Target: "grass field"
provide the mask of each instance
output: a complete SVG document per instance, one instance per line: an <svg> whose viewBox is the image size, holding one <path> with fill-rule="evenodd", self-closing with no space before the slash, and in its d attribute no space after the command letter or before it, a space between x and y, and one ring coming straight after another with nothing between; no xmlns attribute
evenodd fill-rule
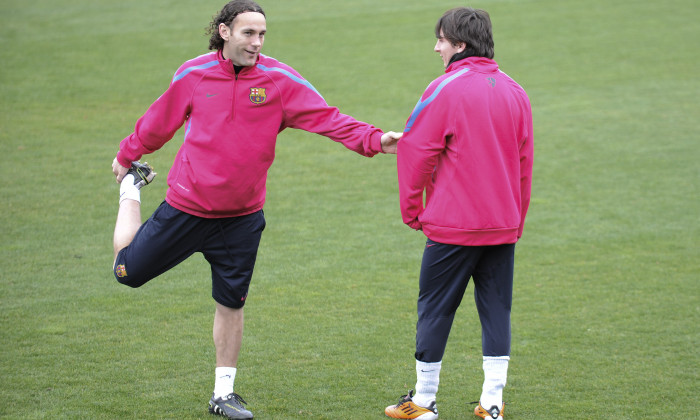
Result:
<svg viewBox="0 0 700 420"><path fill-rule="evenodd" d="M533 197L524 237L517 247L512 357L506 394L508 420L699 418L700 272L700 124L700 48L700 5L696 0L638 1L476 0L469 5L489 10L494 24L497 62L530 93L535 119L536 155ZM111 239L119 192L110 170L119 141L131 132L134 122L163 91L180 63L206 51L204 29L223 1L2 0L0 12L0 234L0 418L207 419L206 403L213 388L212 302L208 266L200 254L136 291L117 284L111 273ZM418 270L425 237L400 223L394 156L361 157L322 137L289 129L281 134L268 185L267 224L246 309L246 328L236 385L258 419L382 419L383 408L415 385L413 353ZM326 98L344 112L388 130L400 131L423 89L442 72L442 63L434 51L433 25L444 10L464 2L437 0L260 1L269 18L264 52L297 68ZM458 313L444 360L438 401L441 419L473 418L468 403L479 398L481 383L480 332L472 298L466 298ZM165 177L183 137L180 132L165 148L146 158L162 175L142 193L144 217L150 214L165 196Z"/></svg>

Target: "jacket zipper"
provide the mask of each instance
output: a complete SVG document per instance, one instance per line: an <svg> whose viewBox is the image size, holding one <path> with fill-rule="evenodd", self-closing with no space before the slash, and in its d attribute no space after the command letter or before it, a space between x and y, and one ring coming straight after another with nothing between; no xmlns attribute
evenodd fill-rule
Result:
<svg viewBox="0 0 700 420"><path fill-rule="evenodd" d="M232 91L231 113L231 121L235 121L235 114L236 94L237 82L238 78L238 74L234 74L234 81Z"/></svg>

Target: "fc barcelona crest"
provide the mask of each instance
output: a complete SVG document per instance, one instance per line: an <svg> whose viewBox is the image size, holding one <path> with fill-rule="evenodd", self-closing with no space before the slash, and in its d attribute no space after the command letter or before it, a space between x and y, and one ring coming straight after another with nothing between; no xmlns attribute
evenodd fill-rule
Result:
<svg viewBox="0 0 700 420"><path fill-rule="evenodd" d="M265 102L266 100L266 88L259 88L253 87L251 88L250 89L250 93L249 97L252 103L257 104L261 104Z"/></svg>
<svg viewBox="0 0 700 420"><path fill-rule="evenodd" d="M121 277L125 277L127 274L125 267L125 265L121 264L119 265L117 265L115 269L116 275L121 278Z"/></svg>

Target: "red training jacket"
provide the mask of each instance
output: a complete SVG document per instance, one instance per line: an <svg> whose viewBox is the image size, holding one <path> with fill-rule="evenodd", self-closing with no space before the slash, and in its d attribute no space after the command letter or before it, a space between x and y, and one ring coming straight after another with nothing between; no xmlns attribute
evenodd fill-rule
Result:
<svg viewBox="0 0 700 420"><path fill-rule="evenodd" d="M274 159L277 134L288 127L295 128L323 135L368 158L380 152L382 130L341 113L337 108L329 106L315 88L292 68L270 57L260 55L255 66L245 67L236 75L231 61L224 59L220 53L212 52L187 61L176 72L167 91L154 102L136 124L135 131L121 142L117 158L121 166L128 167L134 161L161 148L185 124L184 142L178 152L168 178L167 202L182 211L197 216L209 218L241 216L260 210L265 202L267 172Z"/></svg>
<svg viewBox="0 0 700 420"><path fill-rule="evenodd" d="M530 101L524 89L499 69L495 61L481 57L471 57L449 64L445 74L433 81L426 89L407 122L403 137L398 143L397 158L401 212L404 222L414 229L422 229L427 237L437 242L459 245L475 246L514 243L521 237L530 200L533 157L533 127Z"/></svg>

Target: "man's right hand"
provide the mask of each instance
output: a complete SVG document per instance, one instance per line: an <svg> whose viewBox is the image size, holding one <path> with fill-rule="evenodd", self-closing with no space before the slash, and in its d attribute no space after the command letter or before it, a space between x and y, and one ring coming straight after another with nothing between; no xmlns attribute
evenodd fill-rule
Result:
<svg viewBox="0 0 700 420"><path fill-rule="evenodd" d="M390 131L383 134L381 138L382 152L388 154L396 154L397 144L401 137L402 137L403 133L398 133Z"/></svg>

